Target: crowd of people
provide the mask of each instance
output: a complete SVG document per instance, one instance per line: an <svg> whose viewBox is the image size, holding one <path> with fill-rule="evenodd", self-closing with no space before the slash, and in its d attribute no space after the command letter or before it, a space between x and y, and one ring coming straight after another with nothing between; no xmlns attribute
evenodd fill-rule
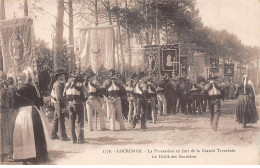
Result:
<svg viewBox="0 0 260 168"><path fill-rule="evenodd" d="M85 143L84 130L84 123L87 122L89 131L94 131L97 127L97 115L99 119L99 127L101 131L115 131L117 121L121 131L126 129L124 120L127 120L131 130L135 130L140 121L140 129L144 130L147 129L146 123L149 119L155 125L158 116L174 115L179 112L186 114L199 115L205 113L208 108L210 115L210 125L214 131L217 131L219 118L221 111L221 100L226 96L231 98L238 97L236 112L236 121L246 127L246 124L256 123L259 118L256 110L255 99L255 92L246 74L243 78L241 84L234 84L230 86L228 94L225 94L227 87L219 82L217 76L212 77L208 80L201 78L195 82L183 77L177 77L170 78L167 74L160 80L155 80L157 79L153 74L142 72L137 74L133 73L130 78L124 81L119 74L114 69L110 69L105 77L101 79L99 74L95 74L91 69L86 72L83 77L78 73L67 74L65 70L60 69L55 72L55 81L53 84L50 97L55 110L50 132L49 128L49 123L47 118L42 111L43 99L41 92L35 82L33 70L27 69L15 77L8 76L3 72L0 73L1 90L0 88L1 106L1 139L1 161L6 163L11 159L17 161L21 161L25 164L31 163L35 164L47 161L50 148L51 140L71 141L74 144ZM70 139L67 134L65 120L68 114L70 122ZM94 130L93 114L95 114L95 128ZM106 119L111 120L107 128Z"/></svg>

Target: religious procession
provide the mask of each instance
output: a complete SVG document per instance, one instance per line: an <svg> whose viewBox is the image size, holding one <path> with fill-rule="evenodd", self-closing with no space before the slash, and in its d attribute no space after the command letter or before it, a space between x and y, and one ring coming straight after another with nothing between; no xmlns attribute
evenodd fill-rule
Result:
<svg viewBox="0 0 260 168"><path fill-rule="evenodd" d="M116 145L132 144L143 145L137 140L147 138L144 144L160 142L164 143L163 139L175 134L174 145L178 146L184 140L188 145L196 135L191 135L192 131L208 133L198 136L199 141L204 139L206 144L212 140L205 141L212 135L220 137L231 136L237 141L242 140L236 137L237 131L242 137L245 133L248 139L244 138L242 144L248 142L254 143L259 131L259 93L260 89L258 64L260 52L260 48L249 46L227 30L214 30L201 25L198 4L197 0L187 1L165 0L125 1L84 1L60 0L49 2L57 5L57 9L38 1L24 0L20 5L25 11L16 12L8 18L9 10L18 3L1 0L0 9L1 54L0 59L0 87L1 108L0 151L2 164L59 164L56 152L73 153L73 149L80 148L88 150L89 146ZM53 10L57 13L56 19L55 35L43 34L51 37L52 49L42 40L37 40L35 36L43 39L41 27L43 15L52 15ZM69 42L67 45L65 32L67 20L69 20ZM94 15L84 20L86 16L84 12L94 11ZM68 13L68 19L64 17L64 11ZM192 137L187 140L177 138ZM78 34L73 36L74 28ZM116 138L121 139L118 144ZM157 132L159 137L154 138ZM71 157L64 156L65 160ZM73 10L77 15L73 16ZM105 20L110 24L104 24Z"/></svg>

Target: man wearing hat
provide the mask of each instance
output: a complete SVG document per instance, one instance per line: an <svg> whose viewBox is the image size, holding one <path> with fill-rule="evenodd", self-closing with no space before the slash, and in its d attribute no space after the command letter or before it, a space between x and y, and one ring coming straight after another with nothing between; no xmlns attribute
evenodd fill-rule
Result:
<svg viewBox="0 0 260 168"><path fill-rule="evenodd" d="M131 128L132 126L133 116L135 115L136 111L135 106L136 108L136 104L134 94L134 88L136 84L137 80L137 76L138 76L135 72L134 75L133 73L128 81L127 80L126 86L127 98L129 106L128 113L128 121L130 125Z"/></svg>
<svg viewBox="0 0 260 168"><path fill-rule="evenodd" d="M211 81L209 83L205 85L204 89L205 91L208 95L209 104L210 114L210 122L211 128L215 131L217 131L219 118L220 114L220 101L222 97L222 93L221 92L223 88L221 86L219 81L217 80L217 76L214 76L208 79Z"/></svg>
<svg viewBox="0 0 260 168"><path fill-rule="evenodd" d="M152 74L149 74L149 77L147 81L147 85L148 95L147 93L148 99L148 109L151 110L149 114L152 118L153 123L156 124L157 117L156 102L157 93L156 90L156 85L155 87L153 79Z"/></svg>
<svg viewBox="0 0 260 168"><path fill-rule="evenodd" d="M52 132L51 137L54 141L54 139L59 139L63 141L67 141L71 140L67 137L65 126L65 117L63 113L66 107L66 102L64 97L63 94L64 89L66 80L66 71L62 69L58 69L55 73L55 76L56 80L54 84L51 92L51 101L54 105L55 111L54 117L52 125ZM58 137L57 133L59 129L59 135Z"/></svg>
<svg viewBox="0 0 260 168"><path fill-rule="evenodd" d="M138 75L138 79L139 79L134 89L134 92L137 104L136 109L136 114L134 118L133 124L133 128L135 128L135 127L140 115L141 123L141 129L146 129L146 116L147 108L148 94L147 85L145 81L145 80L147 77L147 76L144 72L140 72Z"/></svg>
<svg viewBox="0 0 260 168"><path fill-rule="evenodd" d="M95 73L91 70L87 73L87 79L85 85L87 89L88 95L88 99L86 103L87 114L89 130L92 131L94 130L93 124L92 115L93 110L96 110L98 114L100 122L100 127L101 131L102 131L106 130L105 119L105 114L103 110L102 109L100 102L98 98L100 90L100 85L97 79L97 77Z"/></svg>
<svg viewBox="0 0 260 168"><path fill-rule="evenodd" d="M122 76L118 71L116 74L116 78L121 81L121 82L123 86L121 89L120 94L122 95L120 96L121 98L122 114L124 119L127 119L128 118L129 104L127 98L127 92L125 88L126 88L126 81L123 80Z"/></svg>
<svg viewBox="0 0 260 168"><path fill-rule="evenodd" d="M207 100L207 95L204 90L206 84L207 84L205 79L203 78L199 81L198 82L198 87L199 87L201 92L200 93L199 99L200 99L199 103L202 112L204 113L206 112Z"/></svg>
<svg viewBox="0 0 260 168"><path fill-rule="evenodd" d="M165 96L165 82L166 84L169 80L169 77L166 73L165 76L164 76L162 81L159 84L156 89L157 93L158 106L158 110L160 115L165 115L166 117L167 113L167 102Z"/></svg>
<svg viewBox="0 0 260 168"><path fill-rule="evenodd" d="M201 114L200 99L200 94L202 90L201 89L198 85L198 83L193 82L192 84L191 82L190 89L190 93L192 102L191 103L191 108L192 114L196 114L196 113L198 109L199 114Z"/></svg>
<svg viewBox="0 0 260 168"><path fill-rule="evenodd" d="M7 87L6 91L6 95L9 97L7 101L10 106L10 111L9 113L11 117L11 120L9 128L10 128L10 146L11 152L10 156L12 157L13 151L13 134L15 121L17 116L18 110L14 110L14 101L16 88L14 82L14 77L12 76L8 76L8 77L5 83L6 83Z"/></svg>
<svg viewBox="0 0 260 168"><path fill-rule="evenodd" d="M68 109L71 122L71 132L73 144L78 143L84 143L84 112L83 103L84 103L87 92L87 89L79 79L79 75L77 74L71 74L70 76L71 80L66 83L64 91L68 102ZM76 137L75 128L75 123L77 117L78 129L78 138Z"/></svg>
<svg viewBox="0 0 260 168"><path fill-rule="evenodd" d="M11 137L10 132L11 132L10 128L11 118L11 110L13 107L12 108L11 97L7 94L7 90L6 81L7 77L5 73L6 72L0 71L0 111L1 121L0 130L1 128L0 136L1 140L0 147L0 154L1 156L0 161L3 163L8 164L8 154L10 153L11 147L11 143L10 145L11 139L10 140ZM12 99L14 99L14 98L12 95Z"/></svg>
<svg viewBox="0 0 260 168"><path fill-rule="evenodd" d="M176 114L177 97L177 90L175 89L176 87L176 76L175 79L170 78L166 80L165 79L164 88L165 90L164 95L166 99L167 103L167 114Z"/></svg>
<svg viewBox="0 0 260 168"><path fill-rule="evenodd" d="M102 86L106 91L108 96L107 101L108 112L110 117L110 131L114 131L115 129L115 120L116 116L119 123L120 129L123 130L125 129L124 122L123 123L122 106L121 101L122 91L124 88L123 84L122 83L117 77L114 69L110 69L109 72L109 79L105 80Z"/></svg>
<svg viewBox="0 0 260 168"><path fill-rule="evenodd" d="M190 84L188 80L184 78L181 78L180 85L180 98L179 96L180 102L179 100L180 104L180 108L182 113L189 114L187 113L191 111L191 106L189 105L190 91ZM187 107L188 105L188 109Z"/></svg>

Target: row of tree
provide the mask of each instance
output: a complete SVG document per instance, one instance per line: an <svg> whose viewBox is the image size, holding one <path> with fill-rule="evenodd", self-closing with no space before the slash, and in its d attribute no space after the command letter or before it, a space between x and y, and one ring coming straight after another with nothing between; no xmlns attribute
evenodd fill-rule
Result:
<svg viewBox="0 0 260 168"><path fill-rule="evenodd" d="M209 57L222 57L226 59L232 58L234 60L247 62L250 58L255 59L259 56L260 52L259 48L255 47L246 46L238 39L236 35L228 33L226 30L219 31L204 26L199 16L199 12L196 8L196 0L107 0L92 0L88 1L80 0L74 0L73 3L69 0L57 0L58 8L56 27L56 37L57 57L58 55L59 46L58 42L64 40L59 36L57 34L62 34L62 14L64 11L68 11L69 23L69 44L72 45L74 43L73 32L75 25L73 21L80 22L86 22L90 24L101 25L106 24L115 25L116 35L116 45L115 54L118 66L117 69L122 71L122 73L137 63L134 61L138 59L139 55L132 54L133 48L141 48L148 45L173 43L177 42L182 43L181 54L184 55L192 55L192 51L203 52ZM67 5L63 7L65 2Z"/></svg>
<svg viewBox="0 0 260 168"><path fill-rule="evenodd" d="M199 16L199 12L196 8L196 0L87 0L47 0L52 4L57 3L57 12L56 19L54 47L54 67L59 68L64 66L63 60L64 54L64 40L63 33L65 28L69 28L69 34L68 45L74 45L75 37L75 28L81 26L82 23L95 24L96 26L105 24L114 25L116 34L115 37L116 41L115 50L115 58L117 65L117 69L126 74L129 68L139 64L136 61L140 55L136 55L133 51L146 45L165 44L174 43L178 42L182 44L181 51L181 55L191 56L193 51L202 52L209 57L216 57L231 58L238 61L248 61L248 58L256 59L260 54L260 49L256 47L245 46L234 34L231 34L224 30L220 31L204 26ZM36 0L29 5L29 10L36 12L43 12L47 13L45 7L41 7L41 2ZM74 48L71 46L68 52L70 56L69 61L71 70L75 67L75 59ZM25 16L28 16L28 5L27 0L24 0L24 10ZM2 20L4 13L3 4L4 0L1 0L2 7L0 14ZM64 14L68 14L68 20L64 20Z"/></svg>

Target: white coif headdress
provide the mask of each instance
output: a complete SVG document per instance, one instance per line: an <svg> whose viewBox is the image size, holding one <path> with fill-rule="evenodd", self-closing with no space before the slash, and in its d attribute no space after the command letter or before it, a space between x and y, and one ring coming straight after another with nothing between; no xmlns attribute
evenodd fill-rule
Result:
<svg viewBox="0 0 260 168"><path fill-rule="evenodd" d="M38 97L40 97L40 93L39 90L34 81L35 77L34 76L33 70L29 67L22 72L26 74L25 81L26 84L29 83L29 82L31 78L32 85L35 87Z"/></svg>

